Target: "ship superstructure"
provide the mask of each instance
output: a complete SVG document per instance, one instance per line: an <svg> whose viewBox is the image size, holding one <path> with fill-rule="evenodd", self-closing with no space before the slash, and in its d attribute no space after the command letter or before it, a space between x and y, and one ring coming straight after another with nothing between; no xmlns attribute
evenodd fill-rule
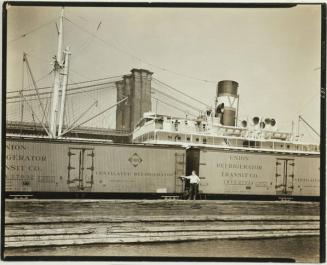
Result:
<svg viewBox="0 0 327 265"><path fill-rule="evenodd" d="M276 119L258 117L254 117L250 122L246 120L241 121L239 126L238 117L238 106L239 96L237 92L238 88L238 83L230 80L225 80L218 83L214 109L205 111L205 113L194 119L174 117L165 115L159 115L155 113L145 113L143 118L138 122L133 133L133 143L167 144L190 146L204 146L230 149L267 151L287 153L319 154L319 145L312 143L305 143L299 140L299 136L295 136L292 132L284 132L278 130Z"/></svg>

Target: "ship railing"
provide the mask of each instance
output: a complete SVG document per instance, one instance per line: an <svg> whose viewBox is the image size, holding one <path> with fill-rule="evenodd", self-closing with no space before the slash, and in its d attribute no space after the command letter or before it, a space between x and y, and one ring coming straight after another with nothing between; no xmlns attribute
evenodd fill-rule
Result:
<svg viewBox="0 0 327 265"><path fill-rule="evenodd" d="M319 152L319 145L313 144L309 144L294 142L287 142L279 140L264 140L238 137L216 136L209 135L203 134L183 133L168 131L158 130L146 133L136 139L137 142L161 141L179 144L211 145L215 146L226 147L249 148L251 149L279 151L288 151L315 152Z"/></svg>

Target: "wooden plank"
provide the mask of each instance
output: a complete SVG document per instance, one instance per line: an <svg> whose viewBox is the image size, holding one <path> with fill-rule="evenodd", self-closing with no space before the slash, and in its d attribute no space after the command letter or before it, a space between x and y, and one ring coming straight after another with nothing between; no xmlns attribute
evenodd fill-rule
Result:
<svg viewBox="0 0 327 265"><path fill-rule="evenodd" d="M33 240L26 241L22 240L12 241L5 241L6 247L15 247L38 246L79 245L84 244L107 243L134 243L157 242L174 242L196 240L221 239L228 239L271 238L299 236L315 236L319 235L319 231L299 230L301 231L271 231L266 233L254 232L240 233L239 231L219 233L212 233L212 232L197 234L184 233L184 234L164 235L157 233L143 235L137 234L128 237L120 235L107 237L99 237L97 234L95 237L83 238L70 238L66 239L60 238L53 239Z"/></svg>
<svg viewBox="0 0 327 265"><path fill-rule="evenodd" d="M258 225L274 224L283 225L298 225L315 224L319 224L319 220L310 221L289 221L285 220L279 221L270 220L266 221L259 220L259 221L246 220L246 221L241 220L237 221L223 221L188 221L187 222L181 221L171 222L173 223L156 221L152 222L121 222L117 223L113 222L90 222L88 223L76 222L60 223L62 222L46 223L33 223L11 224L7 224L5 228L9 230L34 229L50 229L84 227L93 227L96 225L104 226L102 225L109 225L113 227L127 227L139 225L146 225L147 227L158 226L165 226L182 224L184 226L204 226L213 225L217 226L234 225L245 225L249 224Z"/></svg>
<svg viewBox="0 0 327 265"><path fill-rule="evenodd" d="M193 231L166 231L162 232L152 231L143 232L135 231L131 231L127 233L123 232L111 232L109 228L104 227L102 228L98 228L92 233L79 234L75 234L39 235L17 236L13 237L5 237L5 241L8 242L25 241L46 240L71 239L76 239L99 238L105 238L109 237L112 238L116 238L145 237L161 236L162 237L174 237L178 235L188 236L195 235L199 236L200 235L228 234L235 234L233 235L242 234L247 234L256 233L260 234L271 233L285 233L300 232L298 233L309 231L313 232L318 229L311 229L295 230L297 229L289 230L271 230L267 231L263 230L248 230L242 231L238 230L226 231L228 230L218 231L203 231L199 230Z"/></svg>
<svg viewBox="0 0 327 265"><path fill-rule="evenodd" d="M272 202L240 201L208 201L154 200L141 200L137 201L133 200L49 200L21 200L17 201L11 200L6 200L6 216L17 217L28 215L28 213L42 217L55 217L59 211L62 216L67 216L72 215L76 216L91 215L100 215L105 213L111 216L146 215L209 215L213 214L230 215L254 215L260 212L265 213L265 215L281 215L287 213L290 215L319 215L319 202Z"/></svg>
<svg viewBox="0 0 327 265"><path fill-rule="evenodd" d="M179 224L171 225L151 226L140 223L118 226L113 226L109 223L105 224L96 224L92 225L76 224L76 227L62 228L45 228L41 229L28 227L27 225L23 225L21 228L17 227L13 229L7 227L5 235L6 237L21 236L46 235L65 234L69 235L76 234L84 234L95 233L102 228L106 228L107 233L119 233L142 232L167 232L190 231L228 231L261 230L296 230L315 229L319 229L320 225L319 222L303 222L299 224L294 223L292 224L263 224L259 225L255 224L241 224L236 225L228 223L221 225L212 225L208 224L204 225L191 225L185 224L181 225Z"/></svg>
<svg viewBox="0 0 327 265"><path fill-rule="evenodd" d="M93 215L75 216L76 215L64 216L45 216L45 217L26 215L18 217L13 217L9 216L5 218L5 223L8 224L31 223L43 223L66 222L153 222L155 221L160 222L191 221L250 221L304 221L319 221L319 216L302 216L298 215L294 216L290 215L219 215L183 216L178 215L174 216L107 216L101 215L97 216Z"/></svg>

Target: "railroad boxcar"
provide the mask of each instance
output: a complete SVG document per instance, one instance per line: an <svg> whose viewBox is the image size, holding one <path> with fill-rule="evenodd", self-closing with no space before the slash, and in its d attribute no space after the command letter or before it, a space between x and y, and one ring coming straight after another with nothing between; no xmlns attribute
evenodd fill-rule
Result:
<svg viewBox="0 0 327 265"><path fill-rule="evenodd" d="M7 195L18 193L39 195L43 194L48 196L60 193L64 196L68 194L88 194L92 193L107 194L119 193L123 196L127 194L156 194L181 192L182 183L179 177L184 174L185 162L185 149L178 147L173 147L134 145L124 145L93 143L88 143L36 140L8 140L6 142L6 176L5 187Z"/></svg>
<svg viewBox="0 0 327 265"><path fill-rule="evenodd" d="M56 141L28 139L6 139L6 168L5 190L7 196L26 194L42 197L72 197L143 198L159 198L164 195L176 195L183 197L187 191L188 185L181 180L180 176L190 174L192 170L196 170L200 177L200 198L242 198L277 199L283 197L305 200L319 199L320 186L320 154L297 154L250 151L230 150L214 148L203 148L141 144L125 145L106 143L89 143L74 141Z"/></svg>
<svg viewBox="0 0 327 265"><path fill-rule="evenodd" d="M320 154L286 153L257 151L243 151L230 149L204 148L192 148L187 150L187 173L194 169L198 172L201 179L201 192L207 196L212 197L231 195L235 195L252 197L256 196L270 198L285 198L287 197L295 199L318 199L320 192Z"/></svg>

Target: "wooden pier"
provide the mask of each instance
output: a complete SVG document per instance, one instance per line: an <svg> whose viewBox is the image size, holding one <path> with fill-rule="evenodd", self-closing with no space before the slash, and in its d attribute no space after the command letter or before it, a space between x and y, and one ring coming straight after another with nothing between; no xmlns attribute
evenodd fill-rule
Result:
<svg viewBox="0 0 327 265"><path fill-rule="evenodd" d="M157 200L42 200L22 199L12 200L6 200L5 225L5 247L9 248L98 244L112 244L158 242L173 242L220 239L233 239L274 238L304 236L319 236L319 202L281 202L205 201Z"/></svg>

